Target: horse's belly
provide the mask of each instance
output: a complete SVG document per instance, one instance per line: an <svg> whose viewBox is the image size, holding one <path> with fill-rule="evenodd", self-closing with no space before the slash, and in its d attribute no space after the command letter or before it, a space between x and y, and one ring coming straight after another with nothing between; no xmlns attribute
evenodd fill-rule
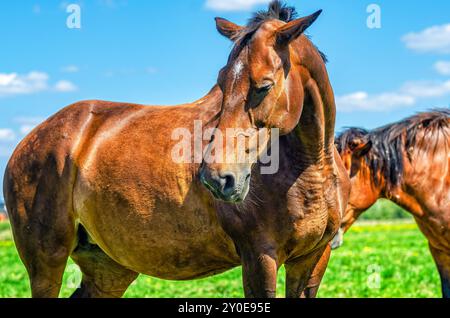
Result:
<svg viewBox="0 0 450 318"><path fill-rule="evenodd" d="M182 280L201 277L227 270L235 266L239 263L237 256L231 243L227 238L218 233L210 232L206 233L199 230L196 234L194 229L187 230L180 228L176 225L159 222L154 220L156 226L149 226L145 221L141 227L129 226L123 227L123 223L111 222L109 228L99 227L94 224L86 225L87 228L95 243L99 245L102 250L117 262L127 268L140 273L164 279Z"/></svg>
<svg viewBox="0 0 450 318"><path fill-rule="evenodd" d="M162 238L147 239L147 242L137 242L133 240L121 238L108 240L107 246L100 243L103 250L120 264L134 271L151 276L163 279L176 280L184 280L204 277L225 271L239 264L238 260L233 257L230 247L223 239L216 236L202 235L200 234L193 237L180 237L174 234L172 237L164 236L157 232L153 231L153 233L146 233L146 235L155 236L159 236ZM128 247L126 252L124 252L124 246Z"/></svg>
<svg viewBox="0 0 450 318"><path fill-rule="evenodd" d="M215 219L210 217L209 211L202 207L177 207L168 203L149 206L135 206L113 201L113 197L94 196L90 199L78 200L77 213L80 222L89 234L93 243L97 244L105 253L118 263L127 268L140 273L164 279L179 280L198 278L222 272L239 265L239 260L233 242L225 233Z"/></svg>

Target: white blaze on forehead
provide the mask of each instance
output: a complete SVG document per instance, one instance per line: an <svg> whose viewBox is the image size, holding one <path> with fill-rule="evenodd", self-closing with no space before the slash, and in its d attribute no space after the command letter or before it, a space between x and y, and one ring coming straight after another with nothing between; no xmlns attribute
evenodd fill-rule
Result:
<svg viewBox="0 0 450 318"><path fill-rule="evenodd" d="M241 75L242 71L244 67L243 63L239 60L238 60L233 67L233 72L235 79L238 79Z"/></svg>

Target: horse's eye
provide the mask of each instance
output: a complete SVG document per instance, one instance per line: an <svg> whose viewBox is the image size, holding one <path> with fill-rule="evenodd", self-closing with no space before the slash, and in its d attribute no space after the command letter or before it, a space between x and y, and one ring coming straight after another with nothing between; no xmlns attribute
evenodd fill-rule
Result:
<svg viewBox="0 0 450 318"><path fill-rule="evenodd" d="M256 93L259 95L267 95L270 90L272 89L273 85L272 83L268 83L270 84L266 84L260 87L256 88Z"/></svg>
<svg viewBox="0 0 450 318"><path fill-rule="evenodd" d="M259 87L255 86L253 86L249 92L250 96L249 94L248 105L245 107L251 108L249 109L255 108L262 103L262 102L266 97L274 85L272 84L274 83L268 83Z"/></svg>

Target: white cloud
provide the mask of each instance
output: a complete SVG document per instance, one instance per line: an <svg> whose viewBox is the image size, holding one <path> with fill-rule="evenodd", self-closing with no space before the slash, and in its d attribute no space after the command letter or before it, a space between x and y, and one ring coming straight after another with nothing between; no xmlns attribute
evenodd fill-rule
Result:
<svg viewBox="0 0 450 318"><path fill-rule="evenodd" d="M15 73L5 74L7 73L0 73L0 97L4 96L17 95L30 94L39 92L44 91L48 88L48 81L49 77L48 74L41 72L30 72L30 73L22 75Z"/></svg>
<svg viewBox="0 0 450 318"><path fill-rule="evenodd" d="M44 72L33 71L27 74L9 73L0 73L0 97L7 97L19 95L25 95L38 93L50 90L53 90L59 92L71 92L77 90L77 88L73 83L64 80L56 82L53 86L49 84L49 75Z"/></svg>
<svg viewBox="0 0 450 318"><path fill-rule="evenodd" d="M72 83L72 82L64 80L60 80L62 81L59 81L55 84L54 89L58 92L72 92L77 90L78 89L77 86Z"/></svg>
<svg viewBox="0 0 450 318"><path fill-rule="evenodd" d="M402 40L408 48L418 52L427 52L445 54L450 54L450 24L445 24L438 26L433 26L422 31L417 33L412 32L403 36Z"/></svg>
<svg viewBox="0 0 450 318"><path fill-rule="evenodd" d="M252 9L256 5L269 3L272 0L206 0L206 7L213 10L222 11L243 11Z"/></svg>
<svg viewBox="0 0 450 318"><path fill-rule="evenodd" d="M403 86L401 90L405 93L413 97L418 98L430 98L441 97L450 94L450 80L442 82L434 81L425 81L411 82L407 83Z"/></svg>
<svg viewBox="0 0 450 318"><path fill-rule="evenodd" d="M439 61L434 64L434 68L439 74L444 75L450 75L450 61Z"/></svg>
<svg viewBox="0 0 450 318"><path fill-rule="evenodd" d="M61 69L62 72L67 73L75 73L79 72L79 67L75 65L70 65L66 66L62 68Z"/></svg>
<svg viewBox="0 0 450 318"><path fill-rule="evenodd" d="M415 105L420 99L443 97L444 96L450 95L450 80L448 81L434 82L428 81L406 82L401 88L396 91L371 95L366 92L358 92L346 95L336 97L337 109L342 112L361 111L385 111L397 108L411 106Z"/></svg>
<svg viewBox="0 0 450 318"><path fill-rule="evenodd" d="M10 129L4 128L6 129L0 129L0 141L11 141L15 140L16 137L14 131Z"/></svg>
<svg viewBox="0 0 450 318"><path fill-rule="evenodd" d="M416 101L415 98L410 96L393 92L391 93L386 93L371 95L365 92L358 92L346 95L337 97L336 100L337 106L339 111L353 111L357 110L370 111L382 111L390 109L395 107L408 106L414 105Z"/></svg>

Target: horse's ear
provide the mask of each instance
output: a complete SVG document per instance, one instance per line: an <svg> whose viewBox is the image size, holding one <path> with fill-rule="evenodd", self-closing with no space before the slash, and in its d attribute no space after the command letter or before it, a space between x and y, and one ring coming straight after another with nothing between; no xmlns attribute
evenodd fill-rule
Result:
<svg viewBox="0 0 450 318"><path fill-rule="evenodd" d="M304 33L316 20L322 12L322 10L320 10L315 13L309 16L294 20L288 23L282 27L277 30L277 43L280 45L287 45Z"/></svg>
<svg viewBox="0 0 450 318"><path fill-rule="evenodd" d="M241 31L244 28L227 20L222 18L216 17L218 18L215 18L216 22L216 26L219 33L224 36L231 40L234 40Z"/></svg>
<svg viewBox="0 0 450 318"><path fill-rule="evenodd" d="M371 149L373 145L371 141L367 138L355 138L349 143L349 147L355 157L361 157L367 154Z"/></svg>

